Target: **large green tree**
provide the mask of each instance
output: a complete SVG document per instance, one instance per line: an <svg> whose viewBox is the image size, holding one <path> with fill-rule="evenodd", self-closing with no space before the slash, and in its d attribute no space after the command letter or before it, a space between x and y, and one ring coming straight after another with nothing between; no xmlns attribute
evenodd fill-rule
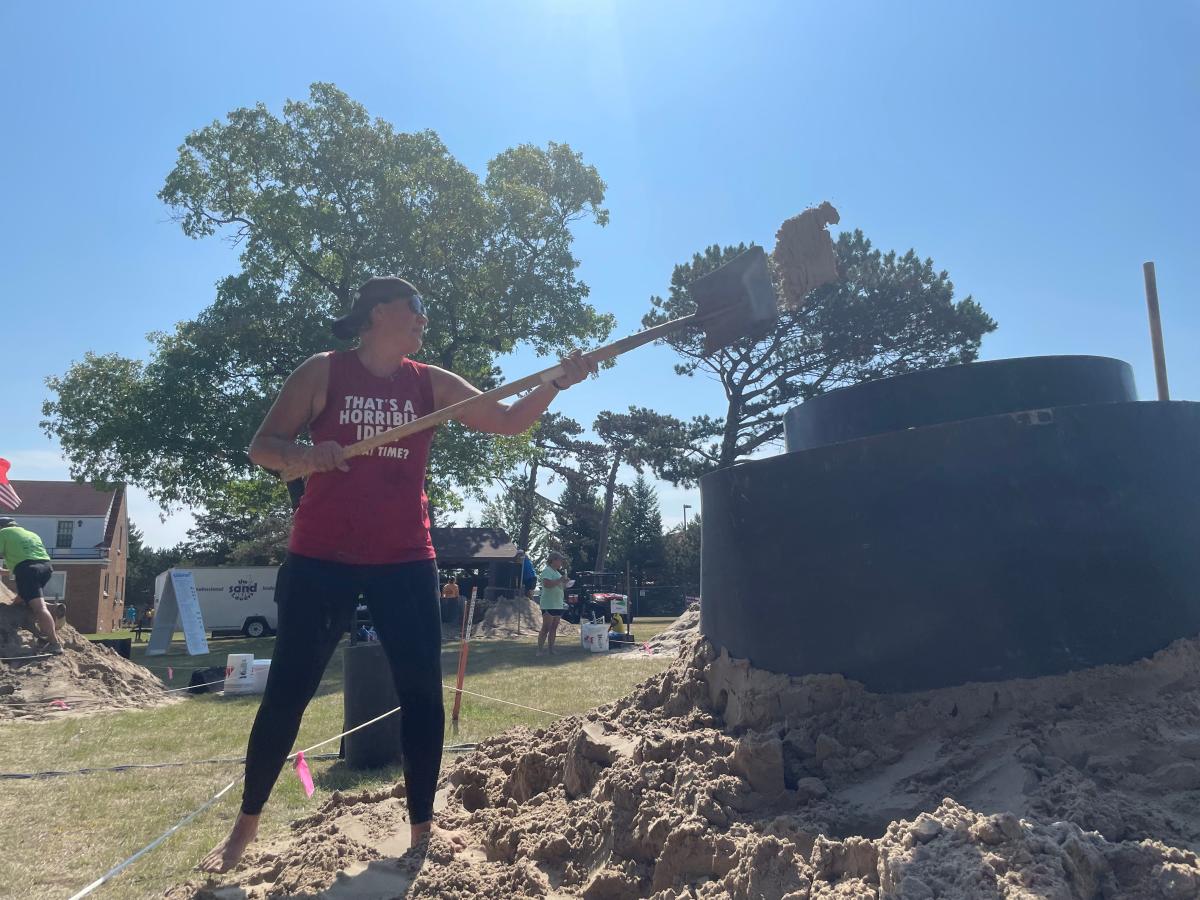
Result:
<svg viewBox="0 0 1200 900"><path fill-rule="evenodd" d="M573 569L581 570L591 568L595 562L603 512L603 506L590 481L582 477L568 477L552 514L554 522L553 544L567 554Z"/></svg>
<svg viewBox="0 0 1200 900"><path fill-rule="evenodd" d="M516 513L511 534L518 547L530 549L536 529L544 529L547 514L558 508L558 502L543 492L543 484L583 477L573 463L574 456L583 444L578 436L582 434L582 427L570 417L547 411L530 430L530 438L524 459L512 472L497 479L511 496L511 502Z"/></svg>
<svg viewBox="0 0 1200 900"><path fill-rule="evenodd" d="M517 545L536 559L540 559L553 542L548 523L549 505L539 493L529 487L530 473L526 471L511 478L507 487L481 509L480 524L485 527L501 529L509 535Z"/></svg>
<svg viewBox="0 0 1200 900"><path fill-rule="evenodd" d="M292 510L287 492L278 480L260 474L255 477L231 480L219 491L208 494L204 509L196 514L196 524L188 531L187 553L201 565L280 565L285 557L292 518Z"/></svg>
<svg viewBox="0 0 1200 900"><path fill-rule="evenodd" d="M761 339L745 339L711 354L704 353L702 333L684 332L666 340L684 359L674 368L682 376L708 375L720 384L724 395L724 417L699 416L661 436L675 441L675 452L658 458L655 472L674 483L689 484L711 469L726 467L783 437L783 413L794 404L836 387L919 369L973 361L977 356L982 337L996 328L996 324L970 296L955 302L953 285L947 273L914 253L879 252L860 231L841 233L835 244L841 281L814 290L801 310L782 310L776 327ZM651 297L651 311L642 320L647 327L695 311L689 284L747 249L745 245L722 247L713 245L674 269L667 297Z"/></svg>
<svg viewBox="0 0 1200 900"><path fill-rule="evenodd" d="M661 515L656 491L643 475L639 474L622 499L615 514L613 529L614 561L623 567L627 566L635 582L642 583L655 577L661 568L663 561L663 539Z"/></svg>
<svg viewBox="0 0 1200 900"><path fill-rule="evenodd" d="M219 281L212 304L170 333L153 334L147 360L91 354L48 382L54 397L45 404L43 427L66 451L74 477L137 483L162 502L206 503L228 480L247 478L251 469L244 449L284 378L302 359L335 343L328 333L329 320L349 307L355 287L371 274L397 272L411 278L431 301L431 318L422 357L488 387L500 378L494 360L522 344L549 355L605 338L613 321L587 303L588 287L577 279L571 228L585 219L605 225L604 185L597 172L565 144L519 145L491 159L484 179L455 159L433 131L399 132L332 85L317 83L306 101L289 101L278 116L262 105L238 109L187 136L160 195L188 237L223 236L240 248L240 271ZM520 441L485 439L454 426L441 429L430 475L444 505L451 487L474 491L519 458Z"/></svg>
<svg viewBox="0 0 1200 900"><path fill-rule="evenodd" d="M593 423L593 430L600 441L576 443L575 450L581 469L602 485L603 504L594 565L596 572L606 568L615 503L620 488L618 477L622 467L628 465L636 471L639 477L648 465L656 471L672 471L676 464L673 459L684 426L679 420L646 408L631 406L626 414L606 410L599 413Z"/></svg>

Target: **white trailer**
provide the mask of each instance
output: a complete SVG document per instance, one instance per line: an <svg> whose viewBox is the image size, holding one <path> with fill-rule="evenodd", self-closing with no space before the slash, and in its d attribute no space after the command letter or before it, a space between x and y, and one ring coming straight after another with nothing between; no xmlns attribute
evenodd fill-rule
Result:
<svg viewBox="0 0 1200 900"><path fill-rule="evenodd" d="M275 590L278 567L198 567L189 569L193 574L204 624L213 636L238 632L248 637L259 637L273 633L277 626L278 612L275 600ZM155 604L157 609L169 572L163 572L157 576L155 584Z"/></svg>

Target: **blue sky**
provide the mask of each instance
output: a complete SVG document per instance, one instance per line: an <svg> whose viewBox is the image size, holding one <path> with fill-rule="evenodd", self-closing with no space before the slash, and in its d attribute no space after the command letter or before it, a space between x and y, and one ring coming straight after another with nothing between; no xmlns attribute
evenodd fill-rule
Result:
<svg viewBox="0 0 1200 900"><path fill-rule="evenodd" d="M185 135L239 106L304 98L313 81L331 81L400 130L434 129L459 159L481 173L491 156L519 142L564 141L583 153L608 183L609 227L580 226L576 249L594 303L617 314L620 333L636 329L650 294L664 292L673 265L709 243L771 242L780 221L825 198L840 208L843 228L860 228L882 249L915 250L950 272L960 296L972 294L1001 325L983 345L984 358L1057 353L1109 354L1132 362L1143 399L1155 391L1142 287L1142 261L1156 260L1173 397L1197 399L1200 265L1200 3L865 3L536 2L389 3L7 4L0 6L7 126L0 150L5 195L0 225L0 304L6 366L0 397L0 454L13 461L12 478L65 478L66 466L38 426L46 376L61 373L88 350L143 356L146 333L192 317L211 301L216 280L237 268L236 251L222 241L186 239L155 196ZM670 351L651 347L561 398L556 408L586 423L600 410L643 404L684 416L721 409L717 386L672 375ZM182 538L188 515L157 522L157 511L138 495L131 514L155 544ZM664 521L673 523L699 494L661 487ZM538 363L519 353L504 368L514 378Z"/></svg>

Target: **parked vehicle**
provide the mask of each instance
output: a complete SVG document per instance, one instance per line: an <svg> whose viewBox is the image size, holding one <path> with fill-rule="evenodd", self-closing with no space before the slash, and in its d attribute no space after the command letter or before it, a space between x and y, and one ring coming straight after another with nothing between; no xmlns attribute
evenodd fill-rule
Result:
<svg viewBox="0 0 1200 900"><path fill-rule="evenodd" d="M613 612L619 612L628 626L633 622L633 612L627 595L623 591L624 573L603 573L584 571L573 574L574 584L566 589L564 618L568 621L577 624L582 620L602 619L607 622L611 620Z"/></svg>
<svg viewBox="0 0 1200 900"><path fill-rule="evenodd" d="M199 567L189 569L193 576L205 628L215 637L235 633L254 638L274 634L278 620L275 592L278 567ZM156 609L163 592L168 572L158 574L155 583L155 601Z"/></svg>

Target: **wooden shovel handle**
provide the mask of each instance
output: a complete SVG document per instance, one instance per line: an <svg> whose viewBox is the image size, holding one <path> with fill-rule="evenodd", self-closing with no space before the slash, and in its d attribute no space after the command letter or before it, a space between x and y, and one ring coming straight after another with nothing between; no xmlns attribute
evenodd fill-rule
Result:
<svg viewBox="0 0 1200 900"><path fill-rule="evenodd" d="M346 459L369 454L376 448L392 443L410 435L447 422L474 407L501 400L551 381L565 374L565 370L561 363L461 401L409 422L375 434L346 447L344 453ZM599 364L675 331L700 323L700 317L692 314L638 332L584 354L585 360ZM279 475L286 482L312 474L313 469L301 464L285 468Z"/></svg>

